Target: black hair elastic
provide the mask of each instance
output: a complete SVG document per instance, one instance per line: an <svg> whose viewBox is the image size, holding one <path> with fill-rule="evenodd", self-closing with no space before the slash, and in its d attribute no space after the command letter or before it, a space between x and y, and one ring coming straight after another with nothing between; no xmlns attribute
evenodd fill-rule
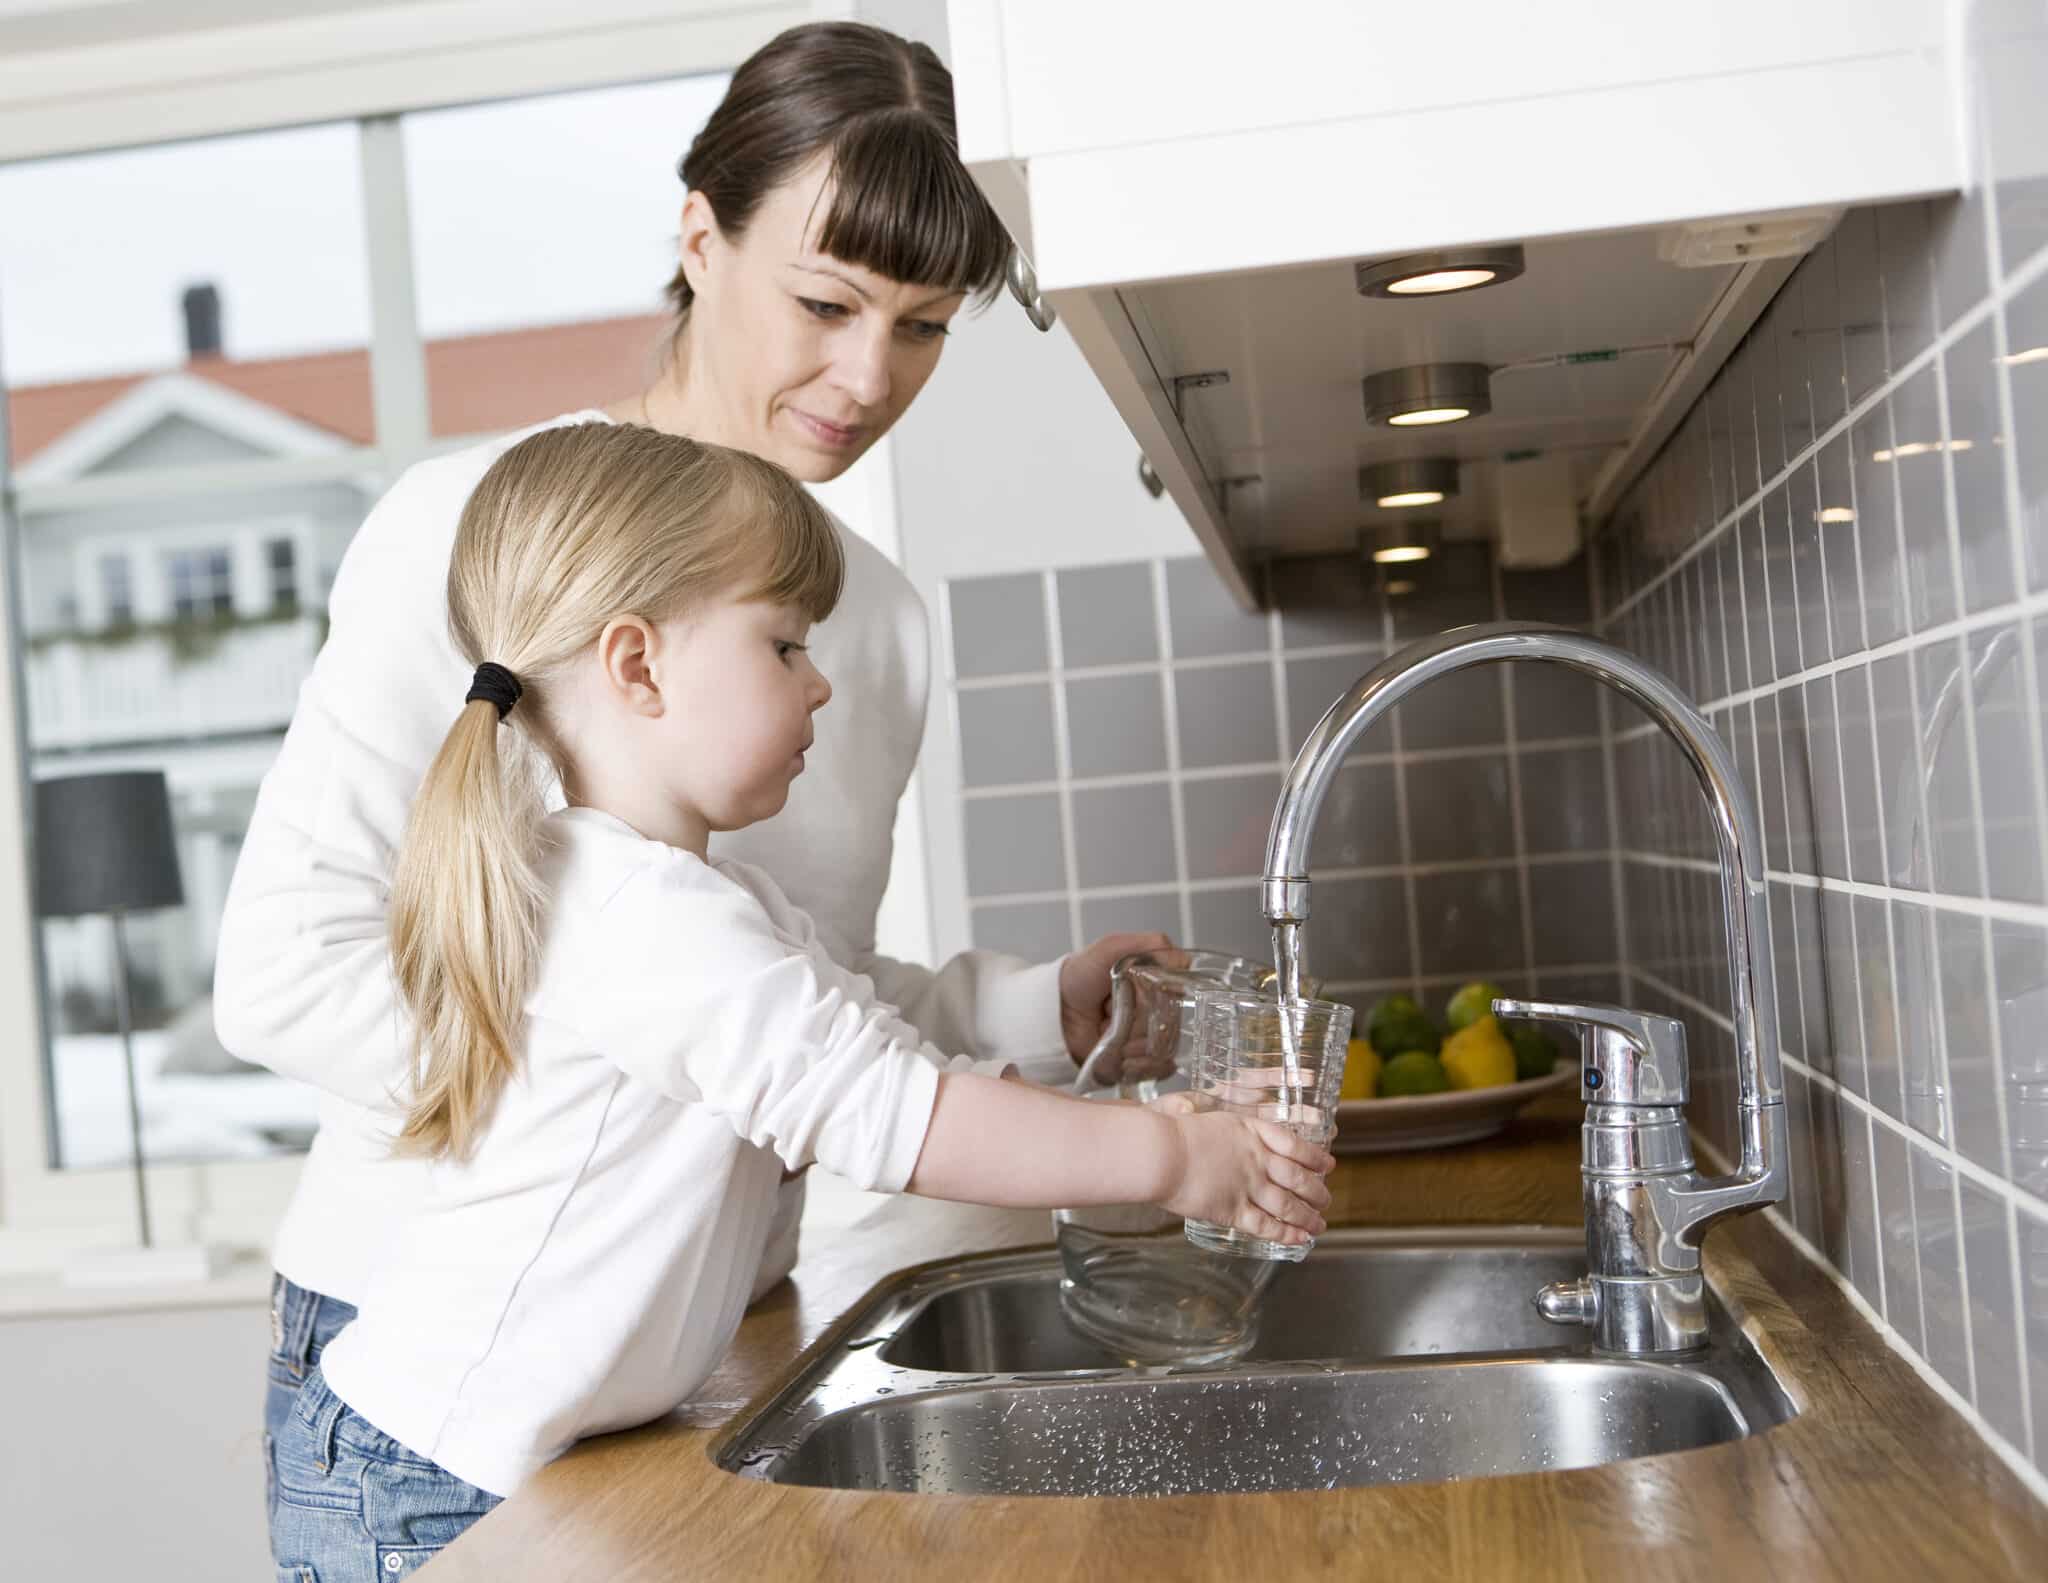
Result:
<svg viewBox="0 0 2048 1583"><path fill-rule="evenodd" d="M524 692L522 685L511 671L493 662L483 662L477 668L470 688L465 698L465 703L482 700L495 705L501 723Z"/></svg>

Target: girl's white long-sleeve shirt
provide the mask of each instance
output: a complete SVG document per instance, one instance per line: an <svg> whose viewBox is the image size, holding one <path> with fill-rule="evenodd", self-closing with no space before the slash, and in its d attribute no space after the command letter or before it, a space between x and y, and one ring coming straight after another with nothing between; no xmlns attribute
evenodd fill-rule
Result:
<svg viewBox="0 0 2048 1583"><path fill-rule="evenodd" d="M221 920L215 980L215 1026L232 1054L324 1089L320 1128L272 1251L274 1265L297 1284L360 1305L370 1263L422 1188L421 1167L389 1154L410 1043L387 966L388 885L411 799L459 710L473 674L447 633L446 578L461 510L489 463L530 429L410 467L374 508L346 552L330 594L330 633L306 681L278 757L263 780ZM928 624L921 598L896 566L842 526L847 578L838 609L811 634L813 656L836 689L784 812L744 831L713 836L712 853L760 866L814 922L828 956L873 980L877 993L937 1047L1015 1060L1035 1075L1057 1073L1062 1055L1056 963L1032 965L994 952L962 952L937 971L877 955L873 923L889 873L896 810L921 746L929 680ZM773 1264L759 1272L763 1288L789 1267L802 1180L783 1192ZM536 426L608 421L600 411L579 411Z"/></svg>
<svg viewBox="0 0 2048 1583"><path fill-rule="evenodd" d="M468 1482L502 1495L581 1437L648 1421L674 1408L711 1371L740 1322L775 1212L779 1169L821 1163L867 1189L901 1191L915 1167L944 1067L1002 1075L1006 1062L949 1061L875 996L874 983L833 963L811 922L760 869L664 846L601 811L573 807L546 820L547 919L518 1075L501 1091L471 1158L427 1166L425 1189L372 1271L360 1316L324 1350L322 1368L338 1396L380 1429Z"/></svg>

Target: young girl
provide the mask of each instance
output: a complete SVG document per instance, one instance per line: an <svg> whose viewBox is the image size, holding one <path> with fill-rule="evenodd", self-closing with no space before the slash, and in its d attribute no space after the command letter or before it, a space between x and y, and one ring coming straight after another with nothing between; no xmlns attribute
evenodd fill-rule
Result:
<svg viewBox="0 0 2048 1583"><path fill-rule="evenodd" d="M273 1448L272 1541L279 1564L334 1578L386 1578L426 1559L577 1438L658 1418L688 1396L731 1341L764 1250L781 1172L818 1162L868 1188L1019 1207L1142 1202L1294 1242L1321 1231L1330 1155L1265 1122L1078 1101L1016 1080L1004 1064L945 1058L820 947L811 924L758 868L705 858L708 835L769 817L782 807L831 689L804 652L808 628L833 608L843 570L831 520L785 472L754 456L638 427L591 423L536 432L494 462L464 509L448 577L450 633L477 670L467 703L418 791L394 874L391 967L418 1044L399 1148L431 1158L430 1186L373 1273L361 1314L326 1349ZM550 771L568 806L542 815Z"/></svg>

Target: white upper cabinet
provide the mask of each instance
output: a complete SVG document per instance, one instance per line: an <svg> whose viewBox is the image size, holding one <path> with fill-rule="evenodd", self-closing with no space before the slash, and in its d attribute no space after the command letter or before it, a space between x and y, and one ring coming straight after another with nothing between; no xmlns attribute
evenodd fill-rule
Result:
<svg viewBox="0 0 2048 1583"><path fill-rule="evenodd" d="M1248 600L1252 559L1357 532L1356 469L1374 460L1455 453L1483 487L1499 454L1571 446L1582 506L1604 508L1768 301L1794 260L1758 253L1688 269L1674 259L1684 222L1809 211L1808 246L1844 207L1956 190L1965 180L1944 0L1739 0L1700 6L1612 0L1229 3L1212 0L950 0L949 17L963 158L1029 256L1041 291L1064 321L1229 583ZM1661 366L1592 392L1598 420L1582 433L1554 422L1541 437L1465 422L1456 440L1367 428L1356 381L1377 370L1454 357L1503 365L1614 347L1624 340L1674 348ZM1475 242L1525 244L1530 264L1524 280L1424 306L1367 302L1351 286L1357 262ZM1589 392L1518 375L1521 407L1551 410ZM1477 487L1443 531L1489 531L1494 493ZM1230 385L1190 386L1184 379L1219 367Z"/></svg>

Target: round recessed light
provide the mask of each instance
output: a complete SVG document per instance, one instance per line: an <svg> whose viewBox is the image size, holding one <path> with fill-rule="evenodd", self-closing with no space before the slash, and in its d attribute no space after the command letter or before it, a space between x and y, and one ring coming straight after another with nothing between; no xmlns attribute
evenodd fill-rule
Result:
<svg viewBox="0 0 2048 1583"><path fill-rule="evenodd" d="M1393 460L1369 464L1359 470L1359 486L1362 498L1381 508L1396 509L1435 504L1457 494L1459 465L1455 458L1436 457Z"/></svg>
<svg viewBox="0 0 2048 1583"><path fill-rule="evenodd" d="M1463 362L1418 365L1375 372L1362 380L1362 395L1368 422L1406 427L1431 425L1484 415L1491 411L1489 366L1483 363Z"/></svg>
<svg viewBox="0 0 2048 1583"><path fill-rule="evenodd" d="M1380 567L1407 566L1430 560L1440 540L1440 524L1433 519L1416 520L1405 518L1399 521L1361 527L1359 538L1360 550L1367 560Z"/></svg>
<svg viewBox="0 0 2048 1583"><path fill-rule="evenodd" d="M1390 596L1403 596L1415 592L1417 585L1413 579L1389 579L1384 586L1385 593Z"/></svg>
<svg viewBox="0 0 2048 1583"><path fill-rule="evenodd" d="M1426 297L1486 287L1518 277L1525 269L1523 251L1518 244L1442 249L1379 261L1361 262L1355 266L1356 289L1363 295L1379 298Z"/></svg>
<svg viewBox="0 0 2048 1583"><path fill-rule="evenodd" d="M1844 506L1828 506L1820 509L1816 515L1816 520L1822 524L1841 524L1856 521L1856 514L1852 508Z"/></svg>

